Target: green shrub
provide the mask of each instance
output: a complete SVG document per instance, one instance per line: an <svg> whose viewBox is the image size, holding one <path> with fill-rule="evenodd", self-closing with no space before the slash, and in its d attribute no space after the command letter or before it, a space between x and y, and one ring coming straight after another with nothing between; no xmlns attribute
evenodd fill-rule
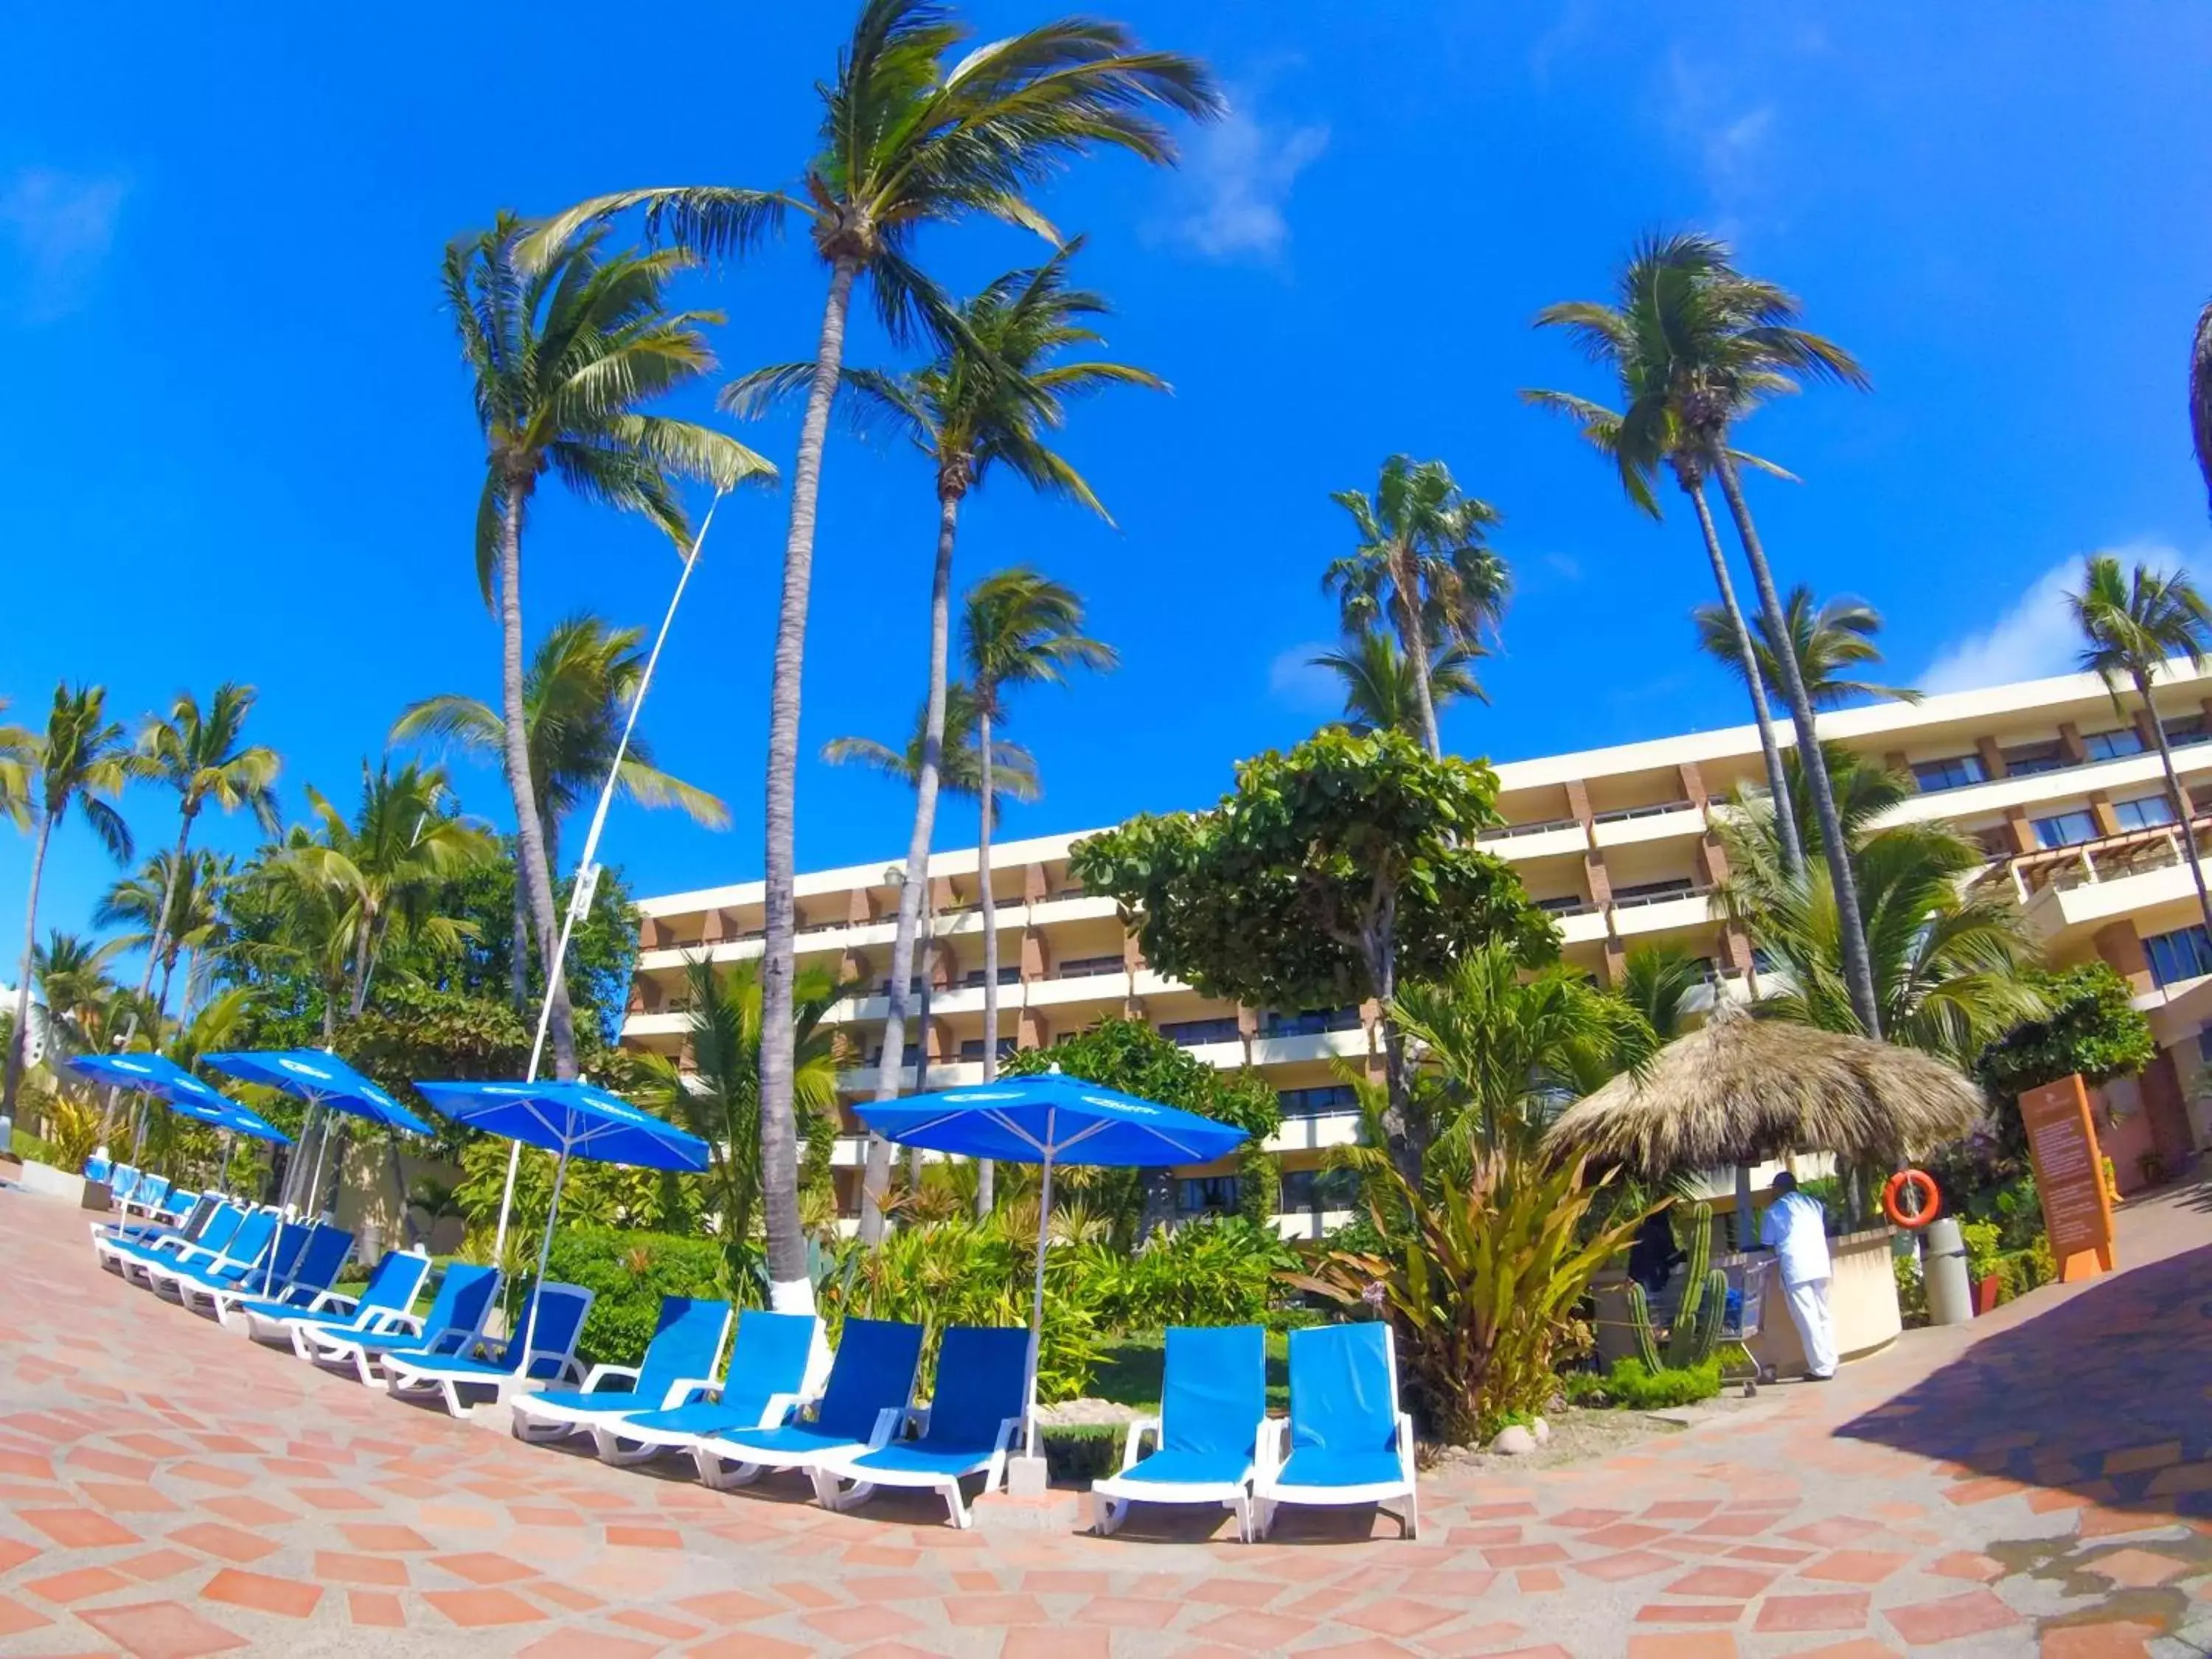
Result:
<svg viewBox="0 0 2212 1659"><path fill-rule="evenodd" d="M1087 1484L1120 1468L1125 1429L1119 1425L1058 1425L1041 1427L1039 1437L1050 1481Z"/></svg>
<svg viewBox="0 0 2212 1659"><path fill-rule="evenodd" d="M1925 1325L1928 1322L1925 1285L1915 1258L1910 1255L1893 1255L1893 1268L1901 1317L1904 1324L1909 1327Z"/></svg>
<svg viewBox="0 0 2212 1659"><path fill-rule="evenodd" d="M1966 1254L1969 1279L1977 1285L1984 1278L1998 1272L1998 1261L2003 1245L2002 1227L1996 1221L1967 1219L1960 1223L1960 1233Z"/></svg>
<svg viewBox="0 0 2212 1659"><path fill-rule="evenodd" d="M1156 1231L1133 1255L1124 1255L1106 1246L1080 1247L1080 1271L1091 1285L1099 1326L1109 1333L1146 1332L1176 1326L1211 1326L1261 1323L1279 1291L1276 1274L1295 1269L1300 1258L1274 1230L1239 1216L1194 1220L1170 1231Z"/></svg>
<svg viewBox="0 0 2212 1659"><path fill-rule="evenodd" d="M1653 1371L1633 1356L1617 1360L1608 1373L1574 1372L1559 1380L1568 1399L1576 1404L1643 1411L1669 1409L1716 1397L1721 1389L1720 1361L1716 1358L1689 1367L1664 1367Z"/></svg>
<svg viewBox="0 0 2212 1659"><path fill-rule="evenodd" d="M10 1150L17 1159L53 1164L56 1161L52 1148L44 1139L22 1127L15 1127L12 1132Z"/></svg>
<svg viewBox="0 0 2212 1659"><path fill-rule="evenodd" d="M602 1364L637 1364L656 1328L662 1297L672 1295L726 1298L730 1292L721 1281L722 1252L713 1238L603 1228L563 1228L554 1234L547 1274L553 1282L574 1284L596 1292L578 1351L586 1365ZM526 1279L510 1305L518 1311L529 1285Z"/></svg>

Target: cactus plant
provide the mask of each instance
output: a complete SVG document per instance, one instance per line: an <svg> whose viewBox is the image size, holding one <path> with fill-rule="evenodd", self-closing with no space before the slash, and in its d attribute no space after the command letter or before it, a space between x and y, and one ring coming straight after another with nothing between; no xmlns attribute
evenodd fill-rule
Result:
<svg viewBox="0 0 2212 1659"><path fill-rule="evenodd" d="M1656 1372L1662 1368L1658 1341L1651 1320L1647 1294L1643 1285L1632 1279L1626 1286L1626 1298L1631 1324L1637 1340L1638 1354L1647 1371Z"/></svg>
<svg viewBox="0 0 2212 1659"><path fill-rule="evenodd" d="M1692 1367L1710 1358L1717 1346L1725 1316L1728 1282L1724 1271L1711 1267L1711 1206L1701 1203L1692 1207L1684 1290L1669 1331L1663 1358L1644 1287L1632 1281L1627 1289L1628 1310L1641 1359L1649 1371Z"/></svg>

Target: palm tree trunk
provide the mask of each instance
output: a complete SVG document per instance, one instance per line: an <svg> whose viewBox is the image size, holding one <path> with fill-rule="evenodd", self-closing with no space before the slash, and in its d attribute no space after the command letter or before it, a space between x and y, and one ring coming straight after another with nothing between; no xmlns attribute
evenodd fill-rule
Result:
<svg viewBox="0 0 2212 1659"><path fill-rule="evenodd" d="M368 987L369 964L373 955L372 939L375 930L375 918L365 915L356 939L350 981L348 1011L349 1017L357 1018L364 1011Z"/></svg>
<svg viewBox="0 0 2212 1659"><path fill-rule="evenodd" d="M2183 848L2193 878L2208 937L2212 937L2212 895L2209 895L2193 823L2193 805L2186 789L2179 778L2163 725L2157 712L2149 676L2139 672L2133 678L2153 731L2169 794L2181 834Z"/></svg>
<svg viewBox="0 0 2212 1659"><path fill-rule="evenodd" d="M1440 734L1430 679L1431 661L1419 609L1419 592L1410 569L1395 572L1402 647L1407 657L1420 716L1424 743L1431 757L1441 757Z"/></svg>
<svg viewBox="0 0 2212 1659"><path fill-rule="evenodd" d="M984 987L985 1035L981 1079L988 1084L995 1079L999 1034L998 968L999 957L995 901L992 889L991 839L994 812L991 718L988 710L992 690L988 686L977 686L980 799L978 857L980 899L984 939ZM995 1165L991 1159L978 1160L975 1204L978 1219L988 1218L995 1203Z"/></svg>
<svg viewBox="0 0 2212 1659"><path fill-rule="evenodd" d="M502 734L505 769L517 820L519 878L523 885L547 975L550 1008L550 1028L557 1077L566 1080L576 1075L573 1018L563 976L551 973L558 940L552 888L530 762L524 692L523 633L520 586L521 517L527 480L508 479L506 483L500 556L500 611L502 641Z"/></svg>
<svg viewBox="0 0 2212 1659"><path fill-rule="evenodd" d="M811 1314L814 1304L798 1201L798 1150L793 1097L794 1039L795 804L801 685L820 474L828 419L840 378L848 309L858 266L849 257L834 262L793 471L790 514L772 672L764 822L764 942L760 1084L762 1188L771 1309Z"/></svg>
<svg viewBox="0 0 2212 1659"><path fill-rule="evenodd" d="M1753 574L1765 627L1790 708L1803 774L1810 789L1838 910L1844 977L1856 1014L1866 1036L1881 1038L1880 1016L1854 876L1823 755L1819 746L1813 708L1805 690L1790 633L1734 463L1724 445L1717 445L1713 462Z"/></svg>
<svg viewBox="0 0 2212 1659"><path fill-rule="evenodd" d="M1721 600L1733 635L1753 704L1786 875L1793 881L1802 879L1804 857L1765 687L1751 635L1738 603L1724 552L1701 483L1683 480L1682 487L1692 501L1706 546Z"/></svg>
<svg viewBox="0 0 2212 1659"><path fill-rule="evenodd" d="M53 813L43 814L35 842L27 902L24 939L13 1025L4 1066L4 1083L0 1083L0 1115L12 1119L27 1047L27 1024L36 933L36 916L44 867L52 827Z"/></svg>
<svg viewBox="0 0 2212 1659"><path fill-rule="evenodd" d="M960 498L957 492L939 489L939 526L932 579L927 697L921 763L915 781L915 805L898 907L887 997L887 1012L874 1099L891 1100L899 1095L907 1015L916 940L939 787L947 701L951 577ZM882 1200L888 1188L892 1159L890 1143L871 1133L862 1184L860 1238L871 1247L879 1242L885 1228Z"/></svg>

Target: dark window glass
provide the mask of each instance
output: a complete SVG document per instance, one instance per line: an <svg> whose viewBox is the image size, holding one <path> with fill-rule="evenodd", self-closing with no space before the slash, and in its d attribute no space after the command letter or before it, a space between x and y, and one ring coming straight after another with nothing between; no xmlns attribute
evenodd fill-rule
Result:
<svg viewBox="0 0 2212 1659"><path fill-rule="evenodd" d="M2083 740L2088 757L2094 761L2130 757L2142 752L2144 744L2142 736L2132 726L2085 735Z"/></svg>
<svg viewBox="0 0 2212 1659"><path fill-rule="evenodd" d="M1235 1176L1185 1178L1179 1182L1179 1209L1182 1214L1228 1213L1236 1210L1239 1199L1240 1182Z"/></svg>
<svg viewBox="0 0 2212 1659"><path fill-rule="evenodd" d="M1164 1023L1158 1028L1159 1034L1180 1046L1188 1047L1238 1040L1241 1034L1236 1016Z"/></svg>
<svg viewBox="0 0 2212 1659"><path fill-rule="evenodd" d="M2001 751L2008 776L2027 776L2061 769L2068 763L2062 744L2053 741L2021 745Z"/></svg>
<svg viewBox="0 0 2212 1659"><path fill-rule="evenodd" d="M2098 838L2099 830L2094 813L2085 810L2067 812L2033 820L2033 826L2039 845L2046 849L2075 845Z"/></svg>
<svg viewBox="0 0 2212 1659"><path fill-rule="evenodd" d="M1912 764L1911 770L1920 789L1924 792L1935 792L1977 784L1985 781L1986 774L1979 755L1966 754Z"/></svg>
<svg viewBox="0 0 2212 1659"><path fill-rule="evenodd" d="M2146 939L2143 942L2154 982L2160 987L2212 973L2212 941L2202 923L2189 927Z"/></svg>
<svg viewBox="0 0 2212 1659"><path fill-rule="evenodd" d="M1286 1116L1312 1116L1356 1110L1358 1103L1357 1091L1349 1085L1331 1085L1281 1090L1278 1094L1282 1110Z"/></svg>

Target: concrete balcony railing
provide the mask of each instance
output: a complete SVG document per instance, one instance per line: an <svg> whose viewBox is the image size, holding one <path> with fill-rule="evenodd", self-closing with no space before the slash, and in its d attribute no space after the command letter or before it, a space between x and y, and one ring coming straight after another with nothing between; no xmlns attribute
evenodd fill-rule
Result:
<svg viewBox="0 0 2212 1659"><path fill-rule="evenodd" d="M1587 832L1578 818L1568 817L1528 823L1501 826L1480 832L1477 842L1483 850L1513 862L1587 851L1589 843Z"/></svg>
<svg viewBox="0 0 2212 1659"><path fill-rule="evenodd" d="M1717 919L1718 908L1711 886L1694 887L1613 900L1609 907L1613 933L1625 937L1697 927Z"/></svg>
<svg viewBox="0 0 2212 1659"><path fill-rule="evenodd" d="M1984 886L1995 882L2008 884L2034 931L2046 942L2075 927L2094 927L2131 912L2193 896L2194 883L2187 865L2183 831L2179 825L2166 825L2012 857L1994 866L1979 881ZM2202 817L2192 823L2200 858L2212 859L2207 839L2212 832L2212 817Z"/></svg>
<svg viewBox="0 0 2212 1659"><path fill-rule="evenodd" d="M1595 815L1592 838L1598 848L1607 848L1704 834L1707 826L1705 809L1688 799L1623 809Z"/></svg>

